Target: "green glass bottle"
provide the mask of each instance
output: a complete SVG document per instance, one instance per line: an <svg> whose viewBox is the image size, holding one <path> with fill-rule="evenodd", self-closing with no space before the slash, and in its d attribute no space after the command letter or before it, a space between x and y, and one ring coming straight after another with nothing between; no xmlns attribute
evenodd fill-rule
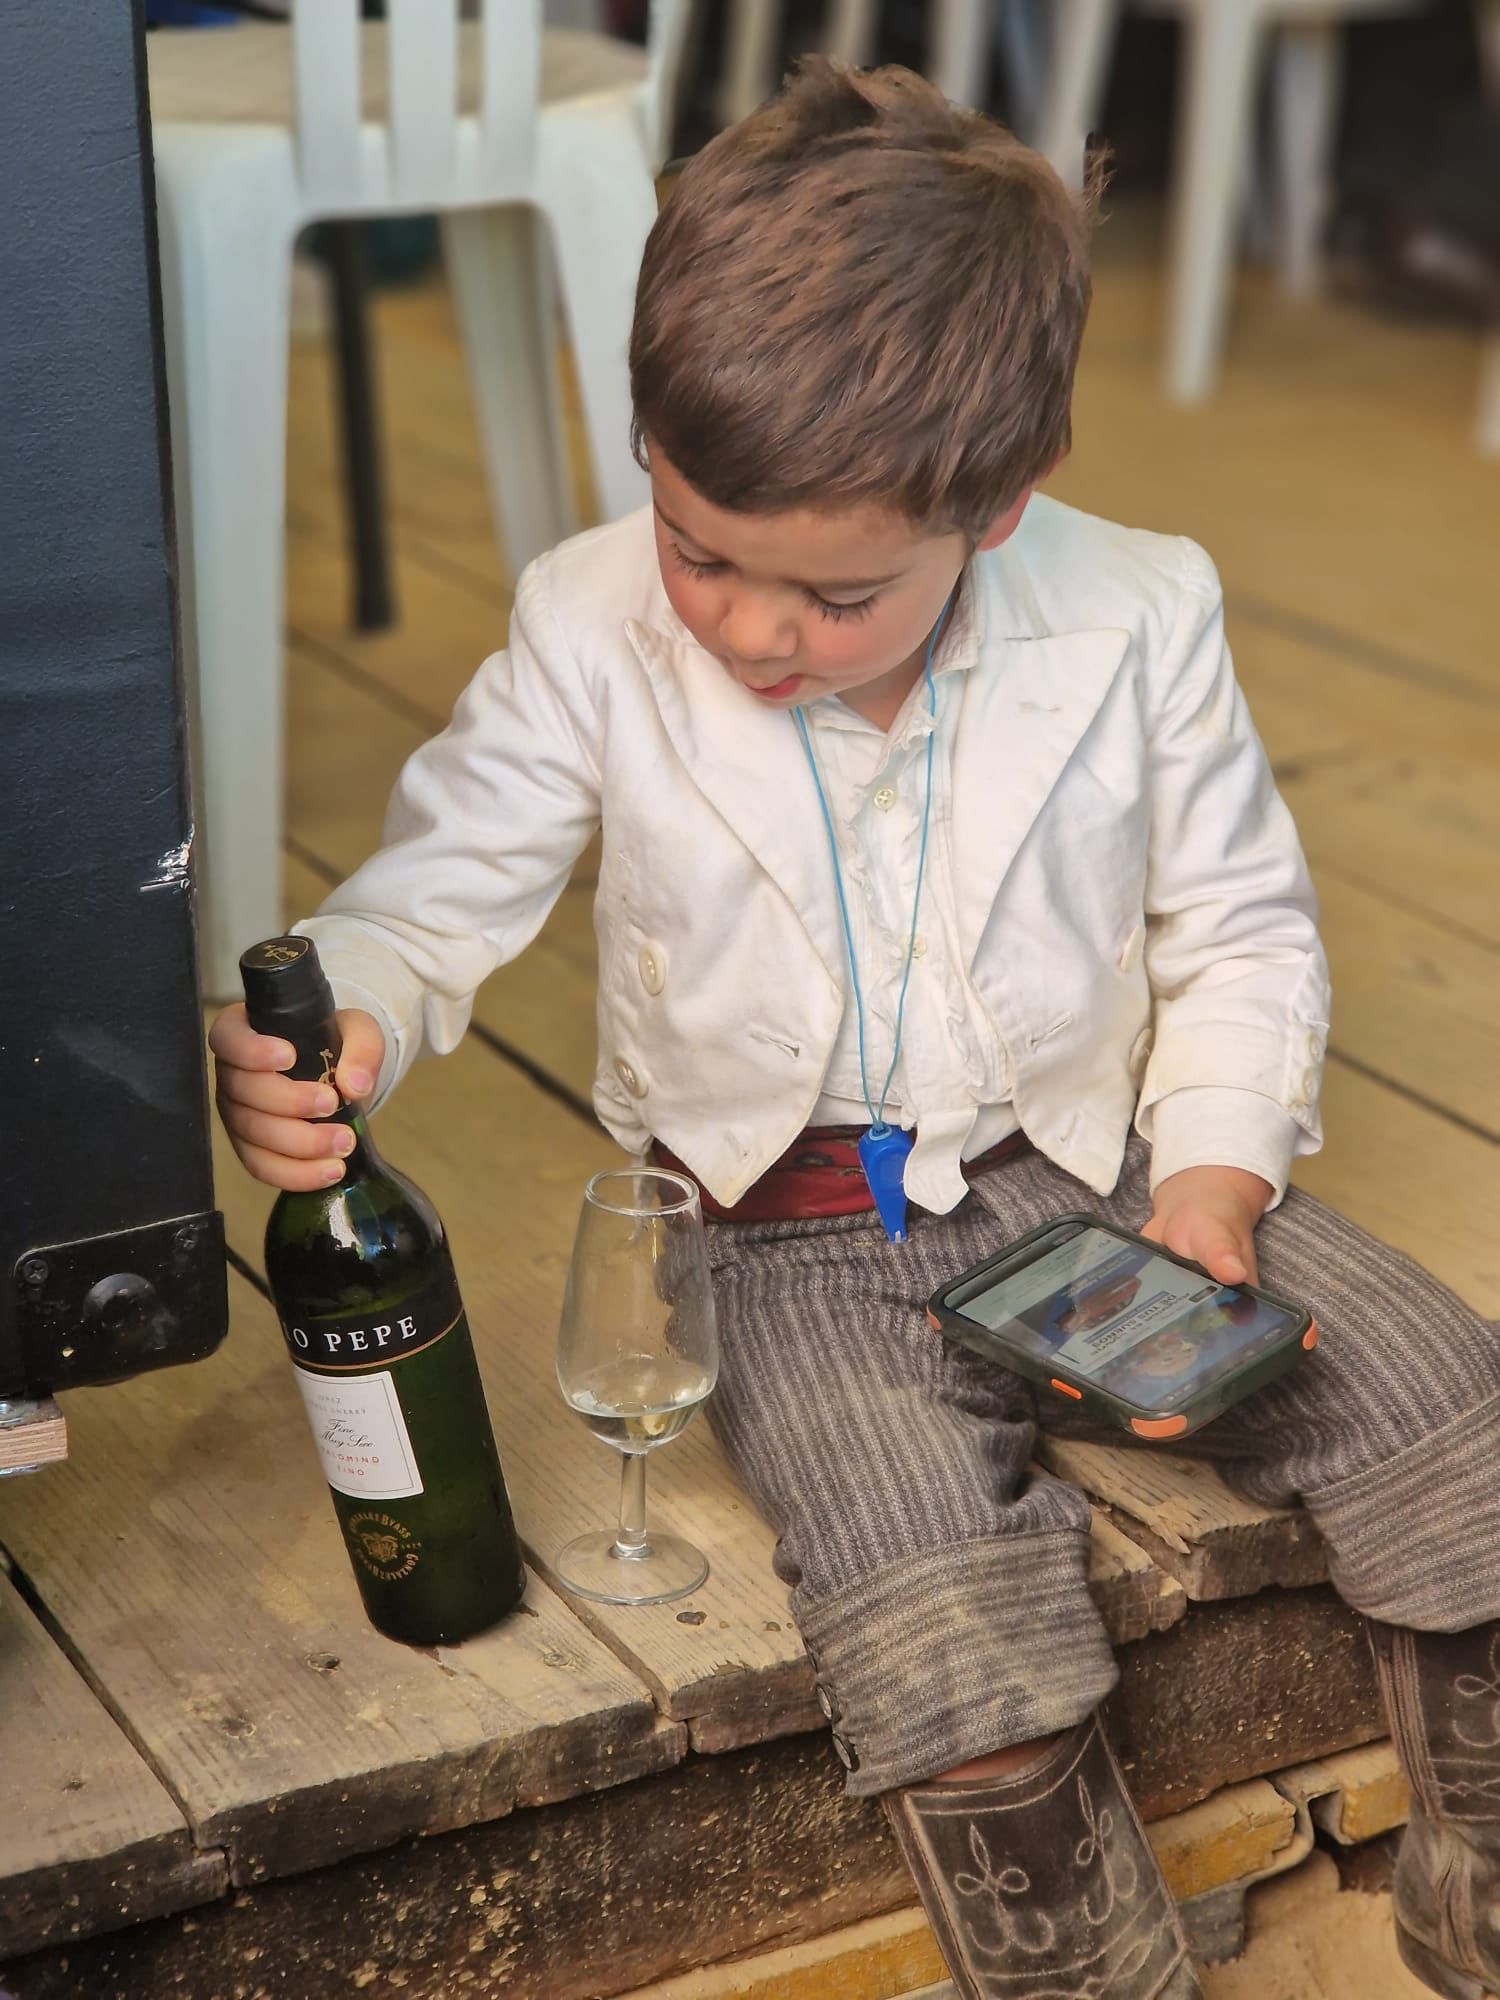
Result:
<svg viewBox="0 0 1500 2000"><path fill-rule="evenodd" d="M455 1643L496 1623L521 1600L526 1576L474 1353L442 1224L425 1194L380 1158L359 1108L345 1104L333 1116L356 1135L343 1179L324 1190L280 1193L267 1224L266 1272L363 1601L372 1623L389 1637L413 1644ZM249 1022L259 1032L287 1040L297 1051L292 1078L331 1082L341 1047L332 995L312 940L292 935L259 943L240 958Z"/></svg>

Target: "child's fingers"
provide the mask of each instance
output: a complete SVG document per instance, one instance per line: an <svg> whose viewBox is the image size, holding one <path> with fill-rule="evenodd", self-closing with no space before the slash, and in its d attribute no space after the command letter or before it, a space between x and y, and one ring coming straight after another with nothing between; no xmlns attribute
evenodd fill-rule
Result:
<svg viewBox="0 0 1500 2000"><path fill-rule="evenodd" d="M284 1119L310 1119L328 1116L339 1108L339 1097L333 1086L309 1081L295 1081L282 1075L255 1071L221 1063L217 1070L217 1090L221 1105L238 1105Z"/></svg>
<svg viewBox="0 0 1500 2000"><path fill-rule="evenodd" d="M233 1137L234 1148L243 1165L252 1176L268 1185L286 1191L303 1192L325 1187L342 1178L346 1168L342 1159L299 1160Z"/></svg>
<svg viewBox="0 0 1500 2000"><path fill-rule="evenodd" d="M244 1003L237 1003L222 1010L212 1023L208 1038L209 1046L220 1062L253 1071L278 1072L290 1067L296 1056L291 1044L277 1037L260 1035L248 1025Z"/></svg>
<svg viewBox="0 0 1500 2000"><path fill-rule="evenodd" d="M221 1101L220 1114L233 1138L262 1150L301 1160L326 1159L347 1156L353 1145L353 1135L343 1123L314 1123L303 1119L277 1116Z"/></svg>
<svg viewBox="0 0 1500 2000"><path fill-rule="evenodd" d="M1200 1218L1191 1229L1191 1247L1185 1252L1222 1284L1234 1285L1253 1280L1253 1254L1228 1224L1215 1218Z"/></svg>
<svg viewBox="0 0 1500 2000"><path fill-rule="evenodd" d="M352 1101L363 1100L372 1092L385 1056L385 1039L382 1029L373 1016L363 1010L349 1009L340 1011L337 1017L342 1039L342 1050L336 1073L336 1080L345 1097Z"/></svg>

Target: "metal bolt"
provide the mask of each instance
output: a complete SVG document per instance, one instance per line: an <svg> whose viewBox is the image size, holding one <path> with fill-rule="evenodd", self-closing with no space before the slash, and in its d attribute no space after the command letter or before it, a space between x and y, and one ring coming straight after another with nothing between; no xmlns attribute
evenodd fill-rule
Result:
<svg viewBox="0 0 1500 2000"><path fill-rule="evenodd" d="M20 1277L25 1284L32 1287L38 1287L45 1283L49 1270L47 1259L38 1255L30 1255L23 1259L20 1265Z"/></svg>
<svg viewBox="0 0 1500 2000"><path fill-rule="evenodd" d="M177 1229L174 1238L174 1246L178 1252L185 1254L192 1252L198 1245L200 1234L199 1227L193 1223Z"/></svg>

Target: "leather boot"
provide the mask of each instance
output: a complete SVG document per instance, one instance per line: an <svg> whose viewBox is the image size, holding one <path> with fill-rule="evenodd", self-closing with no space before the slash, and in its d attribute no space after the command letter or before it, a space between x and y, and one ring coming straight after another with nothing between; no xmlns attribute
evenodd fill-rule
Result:
<svg viewBox="0 0 1500 2000"><path fill-rule="evenodd" d="M1192 2000L1201 1995L1176 1908L1096 1717L1066 1734L1039 1763L1017 1774L966 1781L931 1782L884 1794L884 1803L961 2000Z"/></svg>
<svg viewBox="0 0 1500 2000"><path fill-rule="evenodd" d="M1500 1621L1455 1634L1423 1633L1371 1621L1367 1622L1392 1735L1414 1799L1397 1861L1394 1904L1398 1949L1409 1969L1446 2000L1496 2000L1500 1993Z"/></svg>

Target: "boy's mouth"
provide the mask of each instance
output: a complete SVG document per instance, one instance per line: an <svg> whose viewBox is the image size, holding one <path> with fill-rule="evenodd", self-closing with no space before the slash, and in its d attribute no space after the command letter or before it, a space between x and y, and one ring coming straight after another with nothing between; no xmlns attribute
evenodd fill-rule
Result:
<svg viewBox="0 0 1500 2000"><path fill-rule="evenodd" d="M751 693L764 700L770 701L783 699L794 693L800 684L802 676L793 674L778 682L768 686L758 686L748 683L743 683Z"/></svg>

